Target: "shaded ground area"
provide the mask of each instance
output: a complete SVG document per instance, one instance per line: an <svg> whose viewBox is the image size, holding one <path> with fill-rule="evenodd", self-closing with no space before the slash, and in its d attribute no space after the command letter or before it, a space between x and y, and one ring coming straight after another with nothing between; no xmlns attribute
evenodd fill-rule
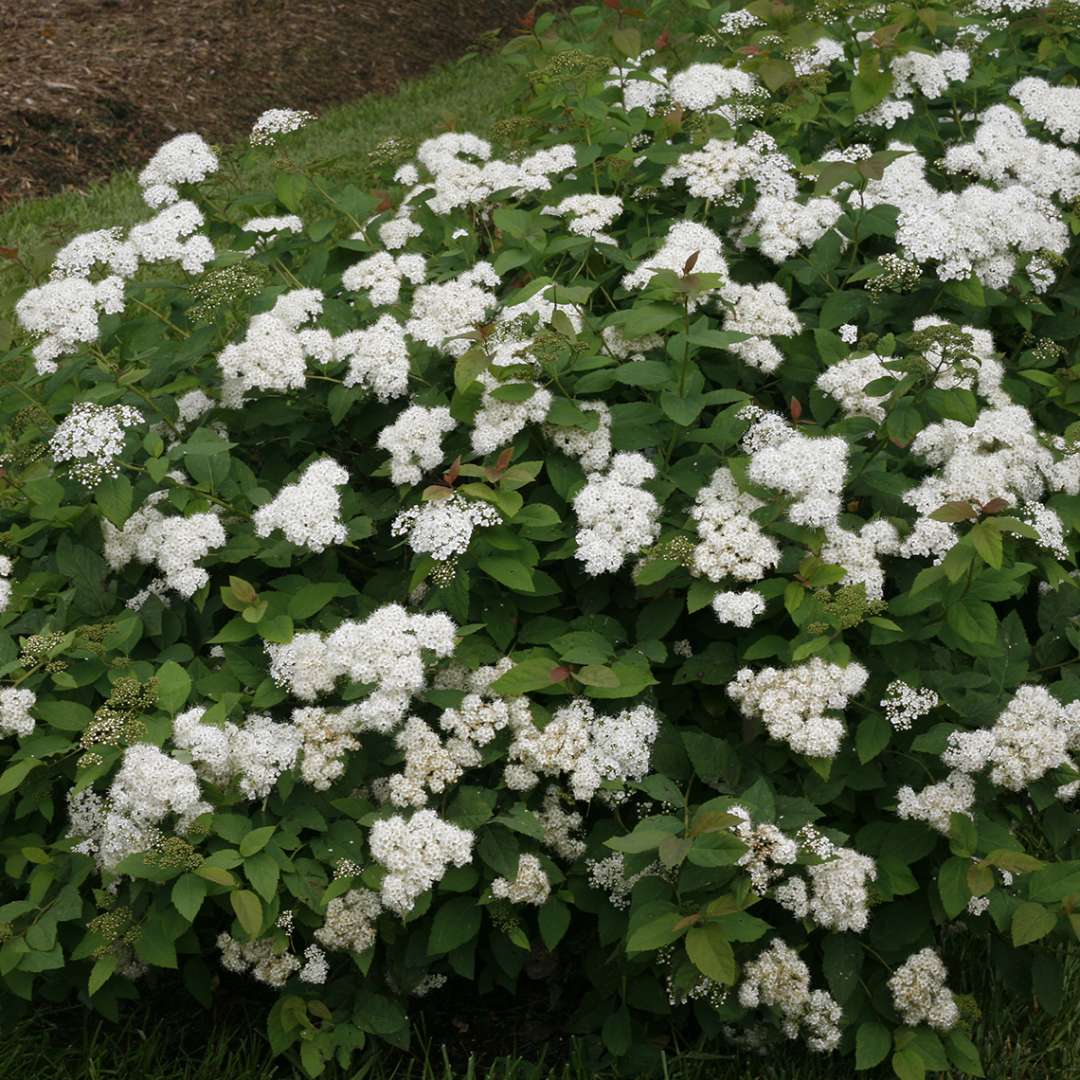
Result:
<svg viewBox="0 0 1080 1080"><path fill-rule="evenodd" d="M74 0L0 0L0 204L84 186L123 167L141 165L161 142L179 132L194 130L216 141L241 136L264 108L287 106L312 110L373 92L384 93L433 66L461 55L487 32L512 28L533 0Z"/></svg>

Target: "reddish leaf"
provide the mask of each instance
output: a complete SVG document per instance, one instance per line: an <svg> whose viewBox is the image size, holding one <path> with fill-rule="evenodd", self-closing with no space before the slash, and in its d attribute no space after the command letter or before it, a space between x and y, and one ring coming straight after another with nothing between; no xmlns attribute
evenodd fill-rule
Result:
<svg viewBox="0 0 1080 1080"><path fill-rule="evenodd" d="M569 668L563 665L552 667L549 677L552 683L558 683L564 681L570 676L571 672Z"/></svg>
<svg viewBox="0 0 1080 1080"><path fill-rule="evenodd" d="M14 260L18 258L18 253L19 249L16 247L0 247L0 257L2 257L10 260Z"/></svg>
<svg viewBox="0 0 1080 1080"><path fill-rule="evenodd" d="M657 38L654 47L656 51L660 51L666 48L670 41L670 35L669 31L665 29Z"/></svg>
<svg viewBox="0 0 1080 1080"><path fill-rule="evenodd" d="M995 514L1007 508L1009 504L1004 498L994 498L983 505L980 509L983 514Z"/></svg>
<svg viewBox="0 0 1080 1080"><path fill-rule="evenodd" d="M694 252L689 256L684 264L682 272L684 276L689 275L696 264L700 255L700 250Z"/></svg>
<svg viewBox="0 0 1080 1080"><path fill-rule="evenodd" d="M802 415L803 409L801 403L798 399L793 397L790 403L790 414L793 420L798 421Z"/></svg>
<svg viewBox="0 0 1080 1080"><path fill-rule="evenodd" d="M460 475L461 463L461 457L456 457L449 470L444 474L443 479L445 484L450 488L454 484Z"/></svg>

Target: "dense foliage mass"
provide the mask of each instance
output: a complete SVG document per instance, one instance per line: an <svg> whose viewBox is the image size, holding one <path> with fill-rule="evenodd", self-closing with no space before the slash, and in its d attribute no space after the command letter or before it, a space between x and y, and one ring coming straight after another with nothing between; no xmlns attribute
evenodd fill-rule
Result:
<svg viewBox="0 0 1080 1080"><path fill-rule="evenodd" d="M269 1035L314 1075L375 1038L407 1040L407 994L513 992L540 973L598 1053L646 1069L668 1031L762 1047L774 1031L909 1079L950 1066L980 1076L969 1001L952 990L940 945L952 931L987 939L1002 978L1052 1011L1060 1002L1057 948L1074 936L1080 892L1076 553L1080 510L1077 371L1080 94L1073 4L999 0L924 5L653 3L646 13L611 2L533 20L506 52L528 75L530 94L492 142L452 130L347 166L292 161L288 134L313 118L285 109L259 118L247 154L278 158L275 191L243 190L243 155L220 156L194 133L167 142L139 177L152 212L143 225L76 237L16 308L26 339L4 357L0 671L1 981L9 1001L76 994L107 1016L168 968L205 1004L225 969L279 989Z"/></svg>

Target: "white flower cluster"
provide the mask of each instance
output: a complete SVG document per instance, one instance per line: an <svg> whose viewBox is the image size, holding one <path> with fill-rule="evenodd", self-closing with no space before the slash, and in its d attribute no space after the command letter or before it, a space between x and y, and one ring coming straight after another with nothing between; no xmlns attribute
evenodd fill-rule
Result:
<svg viewBox="0 0 1080 1080"><path fill-rule="evenodd" d="M999 497L1011 504L1039 502L1047 489L1074 494L1080 493L1080 454L1067 453L1059 457L1043 441L1028 410L1019 404L1001 407L982 409L973 425L947 420L925 427L912 442L911 451L936 469L918 485L905 492L902 498L921 515L912 534L906 538L900 552L906 556L932 554L941 558L956 541L956 532L949 523L932 520L927 516L949 501L965 500L979 506Z"/></svg>
<svg viewBox="0 0 1080 1080"><path fill-rule="evenodd" d="M832 758L838 751L845 731L843 722L837 717L826 715L830 710L843 711L850 699L861 691L868 677L867 670L855 662L842 667L814 657L803 664L784 669L766 668L756 673L747 667L739 670L727 688L728 695L739 704L744 716L761 719L771 737L787 742L797 753L816 758Z"/></svg>
<svg viewBox="0 0 1080 1080"><path fill-rule="evenodd" d="M329 456L308 464L295 483L284 486L273 500L258 508L253 515L254 533L260 537L267 537L276 530L283 531L286 541L314 552L322 552L326 547L345 542L348 528L340 521L341 497L337 488L347 483L349 478L346 470Z"/></svg>
<svg viewBox="0 0 1080 1080"><path fill-rule="evenodd" d="M218 936L216 944L221 951L221 963L226 970L236 974L251 974L254 979L276 989L283 987L291 976L301 968L300 961L289 952L278 952L270 939L262 938L246 942L238 942L225 931Z"/></svg>
<svg viewBox="0 0 1080 1080"><path fill-rule="evenodd" d="M241 408L246 394L252 390L286 390L303 388L306 380L306 358L310 356L324 363L332 359L334 342L326 330L300 329L303 324L322 313L323 295L318 290L305 288L281 294L270 311L252 316L243 340L226 346L216 359L222 374L222 404L231 408Z"/></svg>
<svg viewBox="0 0 1080 1080"><path fill-rule="evenodd" d="M742 413L752 423L743 439L743 447L751 456L748 474L751 482L781 491L794 498L787 512L790 520L797 525L822 526L835 522L841 510L841 495L846 476L847 441L839 437L817 437L804 435L789 424L778 413L764 412L750 405Z"/></svg>
<svg viewBox="0 0 1080 1080"><path fill-rule="evenodd" d="M424 650L442 658L450 655L455 647L456 624L444 613L412 614L398 604L386 604L361 622L346 620L326 636L309 631L295 635L290 643L266 645L272 679L302 701L314 701L318 694L331 692L337 680L345 675L355 683L373 685L376 689L363 701L349 707L353 729L392 732L405 716L410 698L425 687Z"/></svg>
<svg viewBox="0 0 1080 1080"><path fill-rule="evenodd" d="M1019 182L1010 182L998 191L984 184L974 184L958 192L939 192L925 179L926 160L909 145L893 141L888 148L906 153L886 166L881 179L869 181L861 195L864 208L886 203L899 208L896 243L905 255L918 263L936 262L939 280L964 280L974 272L985 286L1004 289L1018 266L1018 256L1030 256L1044 250L1063 256L1069 241L1068 229L1052 202ZM1053 282L1052 272L1047 280L1032 281L1039 292Z"/></svg>
<svg viewBox="0 0 1080 1080"><path fill-rule="evenodd" d="M90 278L94 268L100 264L107 268L109 272L122 278L132 277L138 268L138 256L132 244L122 238L122 231L118 226L77 235L55 254L50 277L54 280L71 277Z"/></svg>
<svg viewBox="0 0 1080 1080"><path fill-rule="evenodd" d="M393 536L405 536L411 549L420 554L430 554L435 560L444 561L467 552L474 528L495 526L502 520L499 513L491 504L469 499L456 493L444 498L426 501L400 512L394 519L390 529Z"/></svg>
<svg viewBox="0 0 1080 1080"><path fill-rule="evenodd" d="M202 137L194 133L185 133L177 136L163 144L155 153L138 177L144 200L150 207L157 208L175 203L179 198L178 185L201 182L218 170L219 160Z"/></svg>
<svg viewBox="0 0 1080 1080"><path fill-rule="evenodd" d="M878 556L899 554L900 547L899 535L892 524L882 519L865 523L857 534L831 522L824 527L826 538L819 555L826 563L839 564L845 568L844 584L863 584L868 600L880 600L884 598L885 575Z"/></svg>
<svg viewBox="0 0 1080 1080"><path fill-rule="evenodd" d="M680 221L671 226L660 248L655 254L641 262L636 269L622 278L622 287L628 290L638 290L646 287L655 273L661 270L669 270L681 276L690 257L697 255L692 271L697 274L718 274L726 281L729 276L721 239L708 227L689 221ZM698 307L707 293L693 302L692 307Z"/></svg>
<svg viewBox="0 0 1080 1080"><path fill-rule="evenodd" d="M910 51L895 58L890 65L893 76L893 93L898 97L905 98L911 96L916 90L929 99L939 98L945 93L950 82L964 82L970 74L971 60L968 53L960 49L946 49L936 55L915 51Z"/></svg>
<svg viewBox="0 0 1080 1080"><path fill-rule="evenodd" d="M436 468L443 461L442 437L457 427L448 407L442 406L429 408L415 405L403 409L393 424L381 429L376 445L391 454L391 479L394 484L419 484L424 474Z"/></svg>
<svg viewBox="0 0 1080 1080"><path fill-rule="evenodd" d="M782 1030L789 1039L798 1037L800 1029L804 1029L807 1044L812 1051L823 1052L832 1050L840 1040L841 1032L839 1026L843 1010L825 990L811 991L809 968L781 938L774 938L768 947L744 967L738 993L740 1004L747 1008L774 1007L780 1011L782 1018Z"/></svg>
<svg viewBox="0 0 1080 1080"><path fill-rule="evenodd" d="M767 373L774 371L783 362L783 356L779 349L769 338L777 336L785 337L798 335L802 328L801 320L789 309L785 290L773 281L757 285L743 285L730 282L720 290L720 296L725 306L723 324L723 330L751 335L748 340L735 342L728 346L729 350L749 365Z"/></svg>
<svg viewBox="0 0 1080 1080"><path fill-rule="evenodd" d="M35 725L35 721L30 711L35 706L36 696L31 690L15 687L0 688L0 735L5 736L13 735L22 738L32 735Z"/></svg>
<svg viewBox="0 0 1080 1080"><path fill-rule="evenodd" d="M11 598L13 585L10 579L13 567L12 563L9 557L0 555L0 613L6 610Z"/></svg>
<svg viewBox="0 0 1080 1080"><path fill-rule="evenodd" d="M934 949L927 947L913 954L895 971L888 981L888 986L892 994L893 1004L903 1023L911 1027L924 1023L938 1030L950 1030L959 1020L959 1010L951 991L945 984L948 974L944 964Z"/></svg>
<svg viewBox="0 0 1080 1080"><path fill-rule="evenodd" d="M570 788L575 798L582 801L591 801L605 780L638 780L648 771L652 745L660 730L655 710L644 704L614 714L597 714L588 699L577 698L556 711L543 729L537 728L530 714L524 711L512 717L513 737L508 753L504 777L507 786L513 790L527 790L535 786L541 775L552 776L567 774Z"/></svg>
<svg viewBox="0 0 1080 1080"><path fill-rule="evenodd" d="M376 939L376 921L383 908L378 893L365 888L351 889L342 896L329 900L323 926L314 932L315 938L328 949L361 953L372 946Z"/></svg>
<svg viewBox="0 0 1080 1080"><path fill-rule="evenodd" d="M414 201L423 201L435 214L444 215L456 209L483 203L496 192L506 192L512 199L529 192L550 190L552 174L566 172L576 165L574 146L562 144L538 151L516 162L491 159L491 145L472 133L447 132L422 143L416 154L417 162L430 176L431 180L422 180L405 195L405 207ZM398 172L408 179L420 176L418 168L413 166Z"/></svg>
<svg viewBox="0 0 1080 1080"><path fill-rule="evenodd" d="M220 726L202 723L206 708L195 707L175 716L173 723L172 741L176 747L187 752L199 776L207 782L220 786L228 785L235 779L241 792L249 799L264 798L269 794L280 775L295 764L302 742L301 733L292 724L274 723L268 714L248 714L241 727L229 721Z"/></svg>
<svg viewBox="0 0 1080 1080"><path fill-rule="evenodd" d="M791 54L790 60L798 77L804 77L828 69L837 61L845 58L845 48L838 42L829 38L821 37L809 48L797 50Z"/></svg>
<svg viewBox="0 0 1080 1080"><path fill-rule="evenodd" d="M413 294L410 316L405 325L405 332L412 338L453 357L461 356L470 347L470 341L463 337L484 321L488 313L498 303L493 290L501 282L490 263L480 262L449 281L419 285Z"/></svg>
<svg viewBox="0 0 1080 1080"><path fill-rule="evenodd" d="M378 307L397 304L403 280L418 285L424 283L426 276L426 258L417 254L403 254L396 257L387 252L379 252L347 268L342 275L342 288L352 292L366 291L372 305Z"/></svg>
<svg viewBox="0 0 1080 1080"><path fill-rule="evenodd" d="M1036 77L1028 77L1020 80L1011 87L1010 94L1019 101L1024 116L1040 123L1066 143L1074 143L1080 140L1080 90L1073 86L1052 86L1043 79Z"/></svg>
<svg viewBox="0 0 1080 1080"><path fill-rule="evenodd" d="M302 747L301 778L318 790L327 790L344 772L346 754L351 750L359 749L360 744L353 734L363 721L356 706L349 706L335 712L319 706L296 708L291 717L292 724L298 732Z"/></svg>
<svg viewBox="0 0 1080 1080"><path fill-rule="evenodd" d="M893 128L898 121L906 119L914 115L914 105L912 101L898 99L892 96L887 96L881 102L858 116L858 123L868 126L882 127L888 130Z"/></svg>
<svg viewBox="0 0 1080 1080"><path fill-rule="evenodd" d="M598 425L594 431L572 426L545 425L544 432L559 450L569 456L577 459L586 472L598 472L606 467L611 455L611 411L603 401L577 401L578 408L584 412L593 413L598 417Z"/></svg>
<svg viewBox="0 0 1080 1080"><path fill-rule="evenodd" d="M701 149L684 154L662 174L661 183L665 186L672 186L679 180L685 181L690 197L717 201L722 205L738 206L742 202L744 181L756 180L758 193L791 197L795 194L795 183L791 177L792 163L785 155L777 152L775 140L766 133L758 131L743 145L732 139L711 139Z"/></svg>
<svg viewBox="0 0 1080 1080"><path fill-rule="evenodd" d="M627 909L630 904L630 895L635 885L644 878L663 875L663 867L659 861L655 861L631 875L626 876L625 859L621 853L616 852L602 859L586 859L585 863L589 885L593 888L607 893L609 902L617 909Z"/></svg>
<svg viewBox="0 0 1080 1080"><path fill-rule="evenodd" d="M1080 194L1080 156L1075 152L1029 136L1022 118L1007 105L994 105L983 112L972 142L948 147L944 157L944 169L949 172L970 174L999 185L1017 181L1037 194L1046 197L1059 195L1063 201L1070 201Z"/></svg>
<svg viewBox="0 0 1080 1080"><path fill-rule="evenodd" d="M346 362L349 366L342 383L347 387L360 386L371 391L381 403L408 393L409 357L404 327L391 315L385 314L370 326L347 332L333 341L333 360Z"/></svg>
<svg viewBox="0 0 1080 1080"><path fill-rule="evenodd" d="M655 467L640 453L617 453L611 459L606 473L596 472L588 474L585 485L574 498L573 505L579 526L576 536L576 557L584 563L586 573L593 575L617 571L629 556L641 551L656 540L660 530L658 501L641 485L656 475Z"/></svg>
<svg viewBox="0 0 1080 1080"><path fill-rule="evenodd" d="M199 816L214 810L210 804L201 800L197 776L192 766L173 759L155 746L140 743L127 748L107 794L104 798L89 788L69 796L69 835L82 838L72 850L95 857L102 869L112 870L128 855L149 850L161 837L158 825L171 815L175 815L177 830L184 833Z"/></svg>
<svg viewBox="0 0 1080 1080"><path fill-rule="evenodd" d="M913 721L927 714L939 705L940 697L934 690L916 689L902 680L896 679L889 683L880 704L890 725L897 731L906 731L911 729Z"/></svg>
<svg viewBox="0 0 1080 1080"><path fill-rule="evenodd" d="M736 245L743 249L752 234L757 236L757 247L761 254L775 263L780 264L802 249L811 247L834 226L843 213L843 207L835 199L824 197L811 197L804 203L795 198L768 194L760 196L736 237Z"/></svg>
<svg viewBox="0 0 1080 1080"><path fill-rule="evenodd" d="M1062 767L1077 768L1070 751L1080 750L1080 700L1064 706L1043 686L1025 685L1020 687L990 728L952 732L942 759L945 764L966 773L977 773L989 766L991 783L1012 791L1020 791L1053 770Z"/></svg>
<svg viewBox="0 0 1080 1080"><path fill-rule="evenodd" d="M194 563L226 543L226 533L216 513L197 513L187 517L163 514L154 506L165 497L166 492L157 492L148 497L143 507L131 515L120 530L103 517L101 523L104 541L104 555L112 570L120 570L134 559L145 564L155 563L164 576L162 586L176 591L187 599L209 581L209 573Z"/></svg>
<svg viewBox="0 0 1080 1080"><path fill-rule="evenodd" d="M733 126L745 119L752 119L759 111L753 100L762 100L768 96L755 75L743 71L737 67L726 67L720 64L696 63L670 78L669 91L672 101L685 108L697 111L707 111L725 118Z"/></svg>
<svg viewBox="0 0 1080 1080"><path fill-rule="evenodd" d="M623 211L623 202L619 197L587 194L567 196L556 205L544 207L542 213L554 216L569 217L567 228L571 234L587 237L599 243L615 244L614 240L603 232Z"/></svg>
<svg viewBox="0 0 1080 1080"><path fill-rule="evenodd" d="M293 132L302 128L317 118L308 111L289 108L274 108L264 111L256 120L250 132L250 143L254 146L272 145L279 135Z"/></svg>
<svg viewBox="0 0 1080 1080"><path fill-rule="evenodd" d="M748 811L740 805L733 805L727 812L740 819L730 826L730 831L746 844L747 849L738 859L736 864L745 870L755 891L763 896L773 880L785 873L784 868L794 863L798 856L798 844L774 824L765 822L754 824Z"/></svg>
<svg viewBox="0 0 1080 1080"><path fill-rule="evenodd" d="M765 611L766 605L764 598L757 592L751 589L738 592L729 591L717 593L710 604L720 623L727 623L742 628L747 628L752 625L755 617Z"/></svg>
<svg viewBox="0 0 1080 1080"><path fill-rule="evenodd" d="M500 382L489 371L482 371L478 379L483 389L480 408L474 417L471 441L473 450L478 454L488 454L507 444L530 423L543 423L551 406L552 396L550 391L536 384L530 384L523 380L507 380ZM507 401L496 399L492 393L495 389L510 385L533 385L532 393L523 400Z"/></svg>
<svg viewBox="0 0 1080 1080"><path fill-rule="evenodd" d="M559 789L553 785L546 790L542 805L537 814L543 828L543 844L564 859L572 863L586 852L586 844L580 837L579 832L583 823L583 817L579 812L572 810L564 810L561 804Z"/></svg>
<svg viewBox="0 0 1080 1080"><path fill-rule="evenodd" d="M816 384L817 388L837 401L846 416L866 416L880 423L885 419L886 411L881 403L885 395L869 395L865 389L870 383L883 378L895 379L895 373L884 367L884 358L872 352L861 355L848 357L830 366L817 377Z"/></svg>
<svg viewBox="0 0 1080 1080"><path fill-rule="evenodd" d="M505 899L514 904L523 904L542 905L551 893L551 885L538 857L531 854L522 854L519 858L516 876L512 881L500 876L494 879L491 884L492 895L498 898Z"/></svg>
<svg viewBox="0 0 1080 1080"><path fill-rule="evenodd" d="M471 862L474 834L444 821L432 810L417 810L409 819L399 815L374 822L370 831L369 844L372 855L387 871L381 886L380 896L383 906L396 914L405 915L411 910L419 896L441 879L451 865L461 867Z"/></svg>
<svg viewBox="0 0 1080 1080"><path fill-rule="evenodd" d="M709 483L699 490L691 514L697 524L697 531L700 538L692 556L694 571L718 582L729 575L740 581L760 581L780 560L780 548L749 515L764 505L760 500L739 490L729 468L721 466L716 469Z"/></svg>
<svg viewBox="0 0 1080 1080"><path fill-rule="evenodd" d="M401 772L390 775L386 787L386 793L390 802L397 806L423 806L428 800L429 792L439 794L458 781L466 768L475 767L481 763L481 756L470 741L453 735L444 742L425 721L415 716L409 716L396 736L395 744L404 755L404 764Z"/></svg>
<svg viewBox="0 0 1080 1080"><path fill-rule="evenodd" d="M208 262L216 256L212 240L196 231L204 224L203 214L194 203L184 200L167 207L146 222L133 226L128 235L128 241L144 264L171 261L178 262L187 273L194 274L200 273Z"/></svg>
<svg viewBox="0 0 1080 1080"><path fill-rule="evenodd" d="M812 884L813 893L809 901L809 914L818 926L839 932L846 931L860 932L865 929L869 918L868 906L869 900L867 883L876 880L877 870L873 859L849 848L837 847L833 857L824 862L807 867L807 874Z"/></svg>
<svg viewBox="0 0 1080 1080"><path fill-rule="evenodd" d="M50 281L39 287L28 290L15 305L16 319L26 332L41 337L31 350L38 374L47 374L57 371L56 358L75 352L82 343L96 341L99 333L99 318L101 314L118 314L124 309L124 284L121 276L111 275L95 283L80 277L66 277Z"/></svg>
<svg viewBox="0 0 1080 1080"><path fill-rule="evenodd" d="M944 781L926 786L919 792L907 785L900 788L897 794L897 814L902 819L921 821L948 837L951 830L951 815L961 814L971 817L975 801L975 784L971 776L959 770L952 770Z"/></svg>
<svg viewBox="0 0 1080 1080"><path fill-rule="evenodd" d="M304 229L304 222L296 215L281 215L277 216L256 217L247 220L241 227L243 231L265 235L274 235L285 232L298 233Z"/></svg>
<svg viewBox="0 0 1080 1080"><path fill-rule="evenodd" d="M116 460L123 451L126 429L143 422L144 418L137 409L126 405L103 406L87 401L76 401L66 418L58 425L49 442L49 450L56 463L71 462L70 469L72 477L87 487L92 487L107 477L114 477L119 474L120 466Z"/></svg>

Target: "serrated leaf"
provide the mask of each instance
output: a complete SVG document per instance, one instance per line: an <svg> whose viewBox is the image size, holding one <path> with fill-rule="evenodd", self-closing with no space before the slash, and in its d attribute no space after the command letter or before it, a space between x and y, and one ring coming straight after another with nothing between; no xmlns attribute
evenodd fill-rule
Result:
<svg viewBox="0 0 1080 1080"><path fill-rule="evenodd" d="M1013 946L1019 947L1041 939L1051 932L1057 924L1057 915L1041 903L1027 901L1020 904L1013 913L1011 924L1011 935Z"/></svg>
<svg viewBox="0 0 1080 1080"><path fill-rule="evenodd" d="M183 873L174 883L171 893L172 904L181 915L190 922L194 922L195 918L199 911L206 896L207 888L205 879L193 873Z"/></svg>
<svg viewBox="0 0 1080 1080"><path fill-rule="evenodd" d="M252 891L244 889L230 892L230 902L238 921L247 935L253 940L257 937L262 927L263 913L262 903L257 895Z"/></svg>
<svg viewBox="0 0 1080 1080"><path fill-rule="evenodd" d="M697 969L713 981L730 986L736 982L737 968L731 944L724 935L722 928L714 923L703 927L692 927L686 934L685 945L687 954Z"/></svg>

